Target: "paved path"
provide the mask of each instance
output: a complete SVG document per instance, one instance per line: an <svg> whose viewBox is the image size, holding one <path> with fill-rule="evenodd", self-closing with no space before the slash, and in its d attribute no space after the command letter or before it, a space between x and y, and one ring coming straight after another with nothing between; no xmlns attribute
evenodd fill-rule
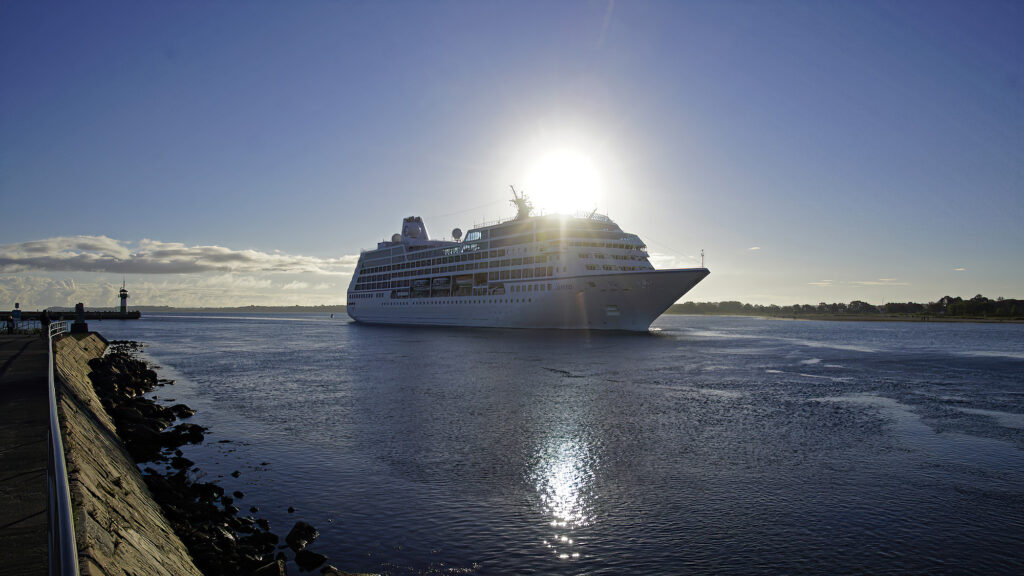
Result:
<svg viewBox="0 0 1024 576"><path fill-rule="evenodd" d="M0 335L0 559L0 575L42 575L47 573L47 514L46 479L49 414L46 341L39 336Z"/></svg>

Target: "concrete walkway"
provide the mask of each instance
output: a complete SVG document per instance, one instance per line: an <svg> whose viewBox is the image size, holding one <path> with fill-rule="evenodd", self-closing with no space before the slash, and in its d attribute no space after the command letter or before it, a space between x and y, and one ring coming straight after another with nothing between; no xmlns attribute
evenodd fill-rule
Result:
<svg viewBox="0 0 1024 576"><path fill-rule="evenodd" d="M45 575L48 567L47 520L47 474L49 412L47 372L47 342L39 336L0 335L0 559L0 575Z"/></svg>

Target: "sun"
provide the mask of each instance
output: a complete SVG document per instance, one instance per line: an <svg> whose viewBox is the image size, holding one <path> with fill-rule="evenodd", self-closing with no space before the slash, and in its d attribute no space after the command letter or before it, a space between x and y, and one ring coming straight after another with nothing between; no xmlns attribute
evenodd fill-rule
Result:
<svg viewBox="0 0 1024 576"><path fill-rule="evenodd" d="M536 206L544 212L553 213L573 213L580 210L595 209L600 191L600 177L594 162L589 156L577 150L563 148L553 150L541 156L529 170L523 188Z"/></svg>

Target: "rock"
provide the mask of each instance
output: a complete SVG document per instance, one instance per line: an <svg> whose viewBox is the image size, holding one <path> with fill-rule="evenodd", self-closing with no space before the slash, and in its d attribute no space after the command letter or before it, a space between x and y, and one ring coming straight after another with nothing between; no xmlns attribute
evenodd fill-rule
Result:
<svg viewBox="0 0 1024 576"><path fill-rule="evenodd" d="M146 462L161 459L160 450L163 446L161 433L143 423L128 427L118 427L118 432L121 436L129 453L137 463Z"/></svg>
<svg viewBox="0 0 1024 576"><path fill-rule="evenodd" d="M206 428L192 423L182 423L162 433L162 439L165 446L174 448L183 444L195 444L203 441Z"/></svg>
<svg viewBox="0 0 1024 576"><path fill-rule="evenodd" d="M171 407L170 410L177 418L189 418L195 414L195 410L191 409L191 408L184 404L178 404Z"/></svg>
<svg viewBox="0 0 1024 576"><path fill-rule="evenodd" d="M267 532L261 532L257 531L250 535L241 537L238 542L247 546L251 546L257 550L262 554L268 554L273 552L279 540L278 535Z"/></svg>
<svg viewBox="0 0 1024 576"><path fill-rule="evenodd" d="M145 421L147 425L148 425L156 430L161 432L167 429L171 425L172 421L167 419L161 418L150 418Z"/></svg>
<svg viewBox="0 0 1024 576"><path fill-rule="evenodd" d="M360 574L347 572L343 571L336 567L329 564L320 569L320 574L324 576L381 576L376 574Z"/></svg>
<svg viewBox="0 0 1024 576"><path fill-rule="evenodd" d="M235 478L238 478L240 475L241 474L239 470L234 470L230 475Z"/></svg>
<svg viewBox="0 0 1024 576"><path fill-rule="evenodd" d="M287 510L288 513L294 513L295 511L295 509L293 507L289 506Z"/></svg>
<svg viewBox="0 0 1024 576"><path fill-rule="evenodd" d="M231 523L235 530L240 533L254 533L256 530L254 519L250 517L234 517Z"/></svg>
<svg viewBox="0 0 1024 576"><path fill-rule="evenodd" d="M193 491L200 501L210 502L211 501L222 496L224 491L220 486L212 483L200 483L198 482L193 485Z"/></svg>
<svg viewBox="0 0 1024 576"><path fill-rule="evenodd" d="M311 571L319 567L327 561L326 556L304 549L296 553L295 561L296 563L302 571Z"/></svg>
<svg viewBox="0 0 1024 576"><path fill-rule="evenodd" d="M226 528L218 526L215 530L215 535L218 546L223 549L235 544L237 542L234 534Z"/></svg>
<svg viewBox="0 0 1024 576"><path fill-rule="evenodd" d="M233 495L236 499L240 499L244 498L244 493L240 491L235 491L234 490Z"/></svg>
<svg viewBox="0 0 1024 576"><path fill-rule="evenodd" d="M171 466L177 469L185 469L191 467L195 463L188 459L181 456L176 456L170 460Z"/></svg>
<svg viewBox="0 0 1024 576"><path fill-rule="evenodd" d="M136 423L134 422L142 422L144 418L143 414L135 407L126 407L120 406L114 408L111 414L116 421Z"/></svg>
<svg viewBox="0 0 1024 576"><path fill-rule="evenodd" d="M298 521L293 527L286 537L285 540L289 547L297 552L305 549L307 545L315 541L319 537L319 532L311 525L302 521Z"/></svg>
<svg viewBox="0 0 1024 576"><path fill-rule="evenodd" d="M144 417L149 418L160 415L163 411L163 408L157 405L151 400L144 398L137 398L132 402L131 407L139 411Z"/></svg>

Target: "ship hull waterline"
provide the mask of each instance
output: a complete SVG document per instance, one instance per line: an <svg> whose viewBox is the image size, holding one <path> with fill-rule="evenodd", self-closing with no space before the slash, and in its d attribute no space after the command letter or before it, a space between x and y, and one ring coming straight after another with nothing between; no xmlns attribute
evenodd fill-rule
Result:
<svg viewBox="0 0 1024 576"><path fill-rule="evenodd" d="M707 268L692 268L597 274L505 282L505 294L428 297L390 298L390 294L348 305L348 314L354 321L365 324L585 330L613 330L647 332L654 320L710 273Z"/></svg>

